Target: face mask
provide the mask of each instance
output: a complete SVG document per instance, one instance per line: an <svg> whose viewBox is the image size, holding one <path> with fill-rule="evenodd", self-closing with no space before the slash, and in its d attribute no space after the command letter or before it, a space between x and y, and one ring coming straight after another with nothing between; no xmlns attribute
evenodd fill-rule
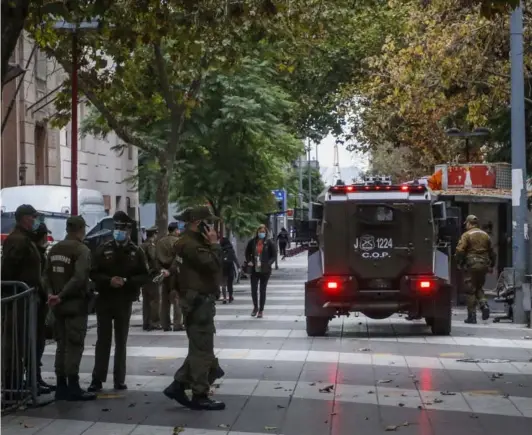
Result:
<svg viewBox="0 0 532 435"><path fill-rule="evenodd" d="M265 233L261 232L262 233L258 233L259 240L260 239L264 239L266 235Z"/></svg>
<svg viewBox="0 0 532 435"><path fill-rule="evenodd" d="M126 231L120 230L114 230L113 233L113 237L115 241L119 242L123 242L126 240L127 236L127 235Z"/></svg>
<svg viewBox="0 0 532 435"><path fill-rule="evenodd" d="M41 223L40 221L36 219L36 220L33 221L32 226L32 231L37 231Z"/></svg>

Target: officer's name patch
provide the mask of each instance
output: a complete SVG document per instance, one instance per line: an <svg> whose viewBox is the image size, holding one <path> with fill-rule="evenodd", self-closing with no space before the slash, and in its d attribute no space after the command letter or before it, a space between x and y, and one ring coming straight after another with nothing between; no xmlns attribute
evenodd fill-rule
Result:
<svg viewBox="0 0 532 435"><path fill-rule="evenodd" d="M71 262L71 258L68 257L63 255L53 255L50 257L50 261L53 263L54 262L60 262L68 264L72 263Z"/></svg>

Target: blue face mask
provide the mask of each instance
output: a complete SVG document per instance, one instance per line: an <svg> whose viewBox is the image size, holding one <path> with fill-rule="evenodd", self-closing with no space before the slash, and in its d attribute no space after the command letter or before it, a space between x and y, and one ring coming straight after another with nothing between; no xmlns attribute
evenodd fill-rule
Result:
<svg viewBox="0 0 532 435"><path fill-rule="evenodd" d="M260 239L264 239L266 236L266 234L262 232L260 233L258 233L259 240Z"/></svg>
<svg viewBox="0 0 532 435"><path fill-rule="evenodd" d="M114 230L113 233L113 237L115 241L119 242L123 242L126 240L127 236L127 232L122 230Z"/></svg>

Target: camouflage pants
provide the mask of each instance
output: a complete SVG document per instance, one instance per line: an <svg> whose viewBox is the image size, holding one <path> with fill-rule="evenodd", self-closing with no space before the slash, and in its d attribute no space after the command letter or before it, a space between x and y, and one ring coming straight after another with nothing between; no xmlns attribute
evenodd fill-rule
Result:
<svg viewBox="0 0 532 435"><path fill-rule="evenodd" d="M162 284L160 310L160 316L161 326L165 329L169 329L172 323L170 316L170 311L173 311L173 324L174 328L182 326L183 321L183 317L176 285L173 277L165 279Z"/></svg>
<svg viewBox="0 0 532 435"><path fill-rule="evenodd" d="M215 356L214 351L214 335L215 331L214 322L214 302L204 304L191 313L184 307L186 331L189 343L187 356L183 364L174 375L174 379L192 390L193 394L197 396L204 396L208 395L210 389L210 385L218 378L222 376L223 372L219 366L218 360Z"/></svg>
<svg viewBox="0 0 532 435"><path fill-rule="evenodd" d="M87 329L88 315L74 316L63 316L55 315L54 330L57 343L55 361L55 371L57 376L65 377L79 375L80 364L84 350L84 346Z"/></svg>
<svg viewBox="0 0 532 435"><path fill-rule="evenodd" d="M486 275L486 270L466 270L464 274L464 281L466 297L466 303L468 312L475 312L477 305L483 306L487 302L485 296L484 292L483 287L485 283Z"/></svg>
<svg viewBox="0 0 532 435"><path fill-rule="evenodd" d="M143 327L152 327L156 326L159 322L160 318L159 312L160 300L160 288L158 284L154 283L150 283L142 287L143 305Z"/></svg>

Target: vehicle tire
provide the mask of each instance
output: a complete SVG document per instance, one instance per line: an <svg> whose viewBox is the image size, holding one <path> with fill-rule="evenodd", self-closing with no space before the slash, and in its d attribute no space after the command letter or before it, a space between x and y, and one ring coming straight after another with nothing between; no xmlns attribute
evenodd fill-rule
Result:
<svg viewBox="0 0 532 435"><path fill-rule="evenodd" d="M452 318L452 302L451 298L452 286L444 286L439 292L438 296L434 302L437 310L430 326L433 334L436 335L448 336L451 332Z"/></svg>
<svg viewBox="0 0 532 435"><path fill-rule="evenodd" d="M330 318L326 317L306 316L306 331L308 336L311 337L321 336L325 336L328 328L329 319Z"/></svg>

